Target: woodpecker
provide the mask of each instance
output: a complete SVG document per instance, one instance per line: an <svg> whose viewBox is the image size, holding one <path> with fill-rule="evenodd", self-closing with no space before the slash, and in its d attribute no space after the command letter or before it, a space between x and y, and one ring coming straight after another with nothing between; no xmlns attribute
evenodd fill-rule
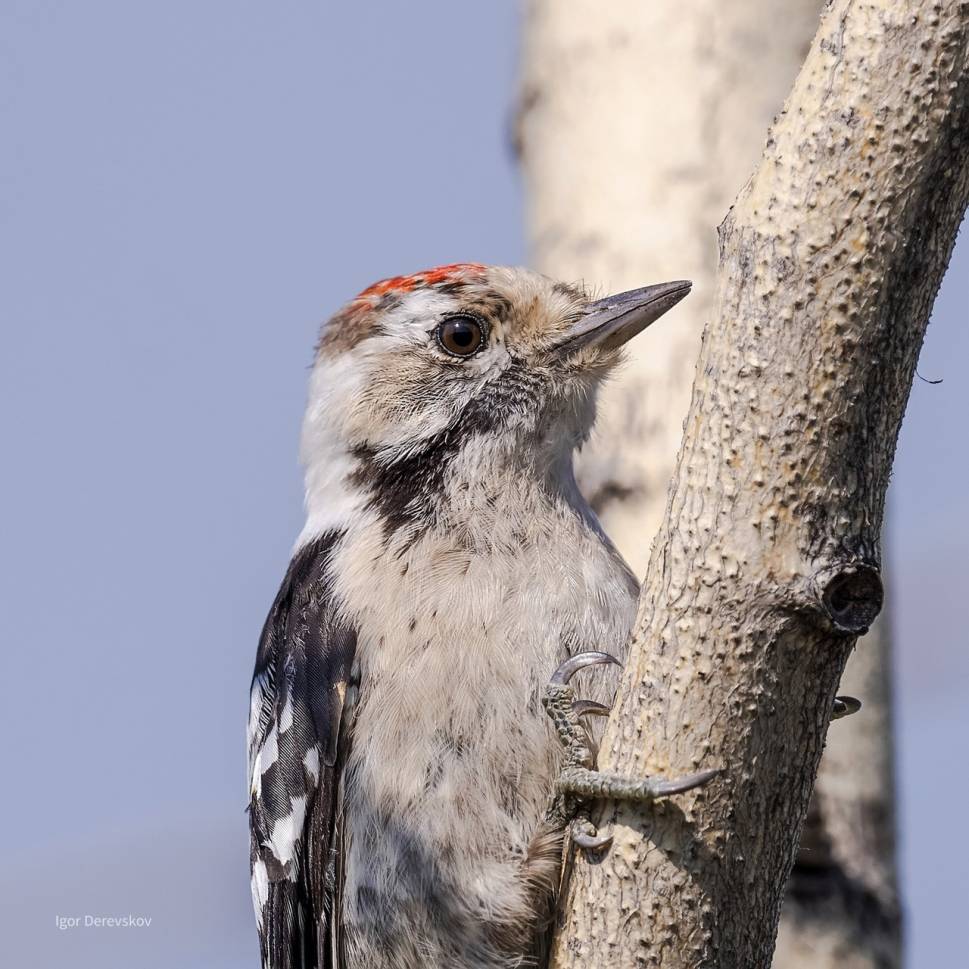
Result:
<svg viewBox="0 0 969 969"><path fill-rule="evenodd" d="M262 632L251 690L249 756L252 891L265 969L503 969L540 964L569 839L588 849L608 843L581 809L587 798L649 798L678 793L710 780L711 770L672 780L623 778L597 773L584 716L606 713L635 614L638 583L577 489L572 456L591 434L598 388L620 359L623 344L687 295L689 282L671 282L600 299L526 269L459 264L383 280L364 291L325 324L317 346L301 440L307 520ZM586 666L590 695L578 701L569 680Z"/></svg>

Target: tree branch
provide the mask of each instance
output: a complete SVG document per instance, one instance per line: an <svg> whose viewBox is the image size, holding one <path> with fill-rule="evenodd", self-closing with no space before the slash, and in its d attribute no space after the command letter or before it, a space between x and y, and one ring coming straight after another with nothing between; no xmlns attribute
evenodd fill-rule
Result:
<svg viewBox="0 0 969 969"><path fill-rule="evenodd" d="M969 3L904 0L836 0L830 6L758 169L721 227L716 316L704 336L692 402L664 521L650 561L630 662L601 748L600 767L628 774L683 772L720 764L726 772L707 789L640 813L617 805L603 806L601 823L616 827L613 848L601 859L577 860L553 958L555 966L769 967L782 891L804 818L839 676L856 636L873 620L881 601L878 539L894 447L924 329L969 193L969 64Z"/></svg>

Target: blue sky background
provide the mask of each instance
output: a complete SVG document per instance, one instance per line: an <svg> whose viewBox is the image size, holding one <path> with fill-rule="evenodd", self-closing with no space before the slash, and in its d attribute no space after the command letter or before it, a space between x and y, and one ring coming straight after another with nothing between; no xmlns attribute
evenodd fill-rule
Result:
<svg viewBox="0 0 969 969"><path fill-rule="evenodd" d="M0 891L7 965L49 967L255 967L258 959L248 894L243 730L255 640L301 523L301 481L295 453L310 353L320 321L351 295L378 277L460 259L513 264L525 260L521 189L508 141L517 67L518 11L516 2L391 4L54 2L6 0L0 7L0 266L3 476L0 632L4 646L4 792L0 812L5 839ZM916 383L902 436L892 493L894 612L897 621L904 871L912 966L954 965L969 908L969 855L963 825L969 782L957 773L969 742L969 658L962 614L967 576L966 450L969 244L964 240L948 273L919 369L942 385ZM58 931L55 915L151 915L149 928Z"/></svg>

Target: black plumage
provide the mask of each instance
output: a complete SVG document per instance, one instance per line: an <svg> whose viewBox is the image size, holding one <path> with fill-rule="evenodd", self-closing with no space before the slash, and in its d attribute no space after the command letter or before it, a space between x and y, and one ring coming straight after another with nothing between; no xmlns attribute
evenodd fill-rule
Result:
<svg viewBox="0 0 969 969"><path fill-rule="evenodd" d="M351 692L356 633L339 620L327 576L328 561L339 534L331 531L296 551L262 631L252 684L254 721L250 742L251 790L250 809L251 859L256 897L264 889L259 932L263 963L277 969L334 966L335 939L332 923L338 850L335 834L340 765L348 741L347 696ZM257 869L260 864L265 866L265 882ZM258 762L261 751L270 764Z"/></svg>

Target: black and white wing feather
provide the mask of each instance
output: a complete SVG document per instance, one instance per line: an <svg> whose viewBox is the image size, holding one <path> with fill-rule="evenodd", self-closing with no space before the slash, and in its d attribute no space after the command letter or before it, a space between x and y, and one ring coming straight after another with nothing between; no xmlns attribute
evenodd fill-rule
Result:
<svg viewBox="0 0 969 969"><path fill-rule="evenodd" d="M249 736L251 867L253 893L264 969L338 969L332 938L336 855L338 848L334 840L340 767L347 738L346 710L356 644L355 632L339 621L327 573L328 559L338 535L329 533L297 550L262 631L251 689Z"/></svg>

